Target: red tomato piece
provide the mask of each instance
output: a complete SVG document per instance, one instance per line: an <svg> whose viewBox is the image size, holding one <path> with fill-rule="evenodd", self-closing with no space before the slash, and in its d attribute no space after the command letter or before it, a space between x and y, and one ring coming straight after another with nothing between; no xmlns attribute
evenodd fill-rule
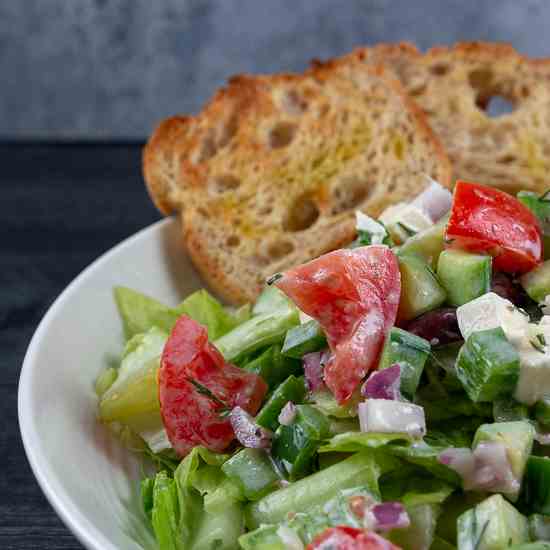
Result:
<svg viewBox="0 0 550 550"><path fill-rule="evenodd" d="M306 550L399 550L401 549L387 540L374 533L351 527L345 526L337 526L339 527L328 528L314 539L307 547Z"/></svg>
<svg viewBox="0 0 550 550"><path fill-rule="evenodd" d="M325 331L333 357L325 367L324 376L326 384L340 403L348 400L368 371L376 367L384 341L396 318L401 288L400 272L396 256L387 246L374 245L352 249L342 249L324 255L310 262L285 272L275 284L293 300L301 310L317 320Z"/></svg>
<svg viewBox="0 0 550 550"><path fill-rule="evenodd" d="M493 265L496 270L512 273L524 273L531 270L542 261L542 243L540 223L534 214L514 197L494 188L458 180L455 187L451 214L447 228L446 237L449 246L475 252L488 253L494 257Z"/></svg>
<svg viewBox="0 0 550 550"><path fill-rule="evenodd" d="M221 413L238 405L251 414L256 414L268 389L262 378L226 362L221 354L208 340L207 329L187 316L181 316L176 323L164 347L159 372L159 397L163 422L170 441L178 455L183 457L195 446L202 445L215 452L221 452L231 443L235 436L227 415Z"/></svg>

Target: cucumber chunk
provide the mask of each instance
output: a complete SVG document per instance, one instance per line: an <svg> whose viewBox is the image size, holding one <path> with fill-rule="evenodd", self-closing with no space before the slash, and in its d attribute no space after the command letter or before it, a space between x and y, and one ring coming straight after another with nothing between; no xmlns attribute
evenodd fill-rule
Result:
<svg viewBox="0 0 550 550"><path fill-rule="evenodd" d="M500 495L497 494L483 501L474 508L463 513L457 520L457 550L501 550L513 544L520 544L528 541L528 528L527 519Z"/></svg>
<svg viewBox="0 0 550 550"><path fill-rule="evenodd" d="M287 332L281 352L285 356L293 358L301 359L305 354L321 350L327 347L327 343L326 338L318 322L314 320L312 320L292 328Z"/></svg>
<svg viewBox="0 0 550 550"><path fill-rule="evenodd" d="M396 529L391 531L388 537L391 541L404 550L429 550L432 546L434 538L437 520L441 507L435 504L421 504L414 506L408 506L407 510L410 520L410 526L405 529Z"/></svg>
<svg viewBox="0 0 550 550"><path fill-rule="evenodd" d="M222 471L241 488L243 495L250 500L257 500L276 488L280 478L275 469L267 454L264 450L245 448L238 452L234 455L222 465Z"/></svg>
<svg viewBox="0 0 550 550"><path fill-rule="evenodd" d="M527 461L524 477L524 484L522 497L522 501L530 511L547 515L550 515L550 458L546 457L530 456Z"/></svg>
<svg viewBox="0 0 550 550"><path fill-rule="evenodd" d="M520 278L520 282L523 287L530 298L539 303L543 302L545 298L550 292L550 259L541 264L531 271L527 273Z"/></svg>
<svg viewBox="0 0 550 550"><path fill-rule="evenodd" d="M531 424L527 421L514 421L510 422L500 422L481 425L476 432L473 443L474 449L480 442L487 441L502 443L506 449L506 453L514 477L518 482L517 490L505 494L510 500L515 501L518 497L520 485L522 481L527 461L531 453L534 439L535 431Z"/></svg>
<svg viewBox="0 0 550 550"><path fill-rule="evenodd" d="M501 327L472 333L460 350L456 365L456 373L470 399L475 402L486 401L491 402L501 397L511 395L518 381L520 366L518 352L507 340Z"/></svg>
<svg viewBox="0 0 550 550"><path fill-rule="evenodd" d="M424 260L417 256L399 254L399 264L401 276L401 297L399 306L398 317L401 321L407 321L415 318L442 305L446 299L446 294L430 266Z"/></svg>
<svg viewBox="0 0 550 550"><path fill-rule="evenodd" d="M391 331L386 340L380 361L379 369L384 369L396 364L399 364L401 368L401 383L400 388L402 393L409 398L413 398L417 388L427 359L428 359L431 349L430 343L426 340L420 337L401 329L394 327Z"/></svg>
<svg viewBox="0 0 550 550"><path fill-rule="evenodd" d="M256 419L256 423L263 427L267 428L271 430L276 430L279 425L278 417L281 411L288 401L299 403L303 400L306 390L303 378L297 378L291 374L283 383L279 385L257 415Z"/></svg>
<svg viewBox="0 0 550 550"><path fill-rule="evenodd" d="M448 220L448 216L445 216L432 227L420 232L406 241L399 249L399 255L416 255L422 258L435 270L440 253L444 250L445 242L445 233Z"/></svg>
<svg viewBox="0 0 550 550"><path fill-rule="evenodd" d="M460 306L490 291L492 267L492 257L485 255L473 254L458 250L450 250L442 251L439 257L437 268L437 274L441 283L447 294L447 301L454 306Z"/></svg>

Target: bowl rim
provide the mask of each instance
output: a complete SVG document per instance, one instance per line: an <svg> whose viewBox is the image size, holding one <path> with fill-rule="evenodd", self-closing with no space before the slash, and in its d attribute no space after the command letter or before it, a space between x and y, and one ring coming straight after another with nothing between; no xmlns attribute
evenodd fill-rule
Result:
<svg viewBox="0 0 550 550"><path fill-rule="evenodd" d="M77 505L59 482L57 477L50 468L41 448L37 430L32 413L32 395L31 390L34 371L38 364L39 349L43 338L51 322L78 290L82 282L93 276L96 270L125 248L144 238L166 225L177 223L174 218L168 217L155 222L126 238L102 254L80 272L65 288L52 303L39 323L31 339L24 356L19 378L17 403L19 428L25 452L32 471L44 495L64 524L88 550L118 550L78 509Z"/></svg>

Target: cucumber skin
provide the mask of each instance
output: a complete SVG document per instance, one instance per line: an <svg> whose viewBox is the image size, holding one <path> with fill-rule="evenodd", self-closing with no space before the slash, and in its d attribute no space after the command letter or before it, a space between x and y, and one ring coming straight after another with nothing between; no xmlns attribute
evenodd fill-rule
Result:
<svg viewBox="0 0 550 550"><path fill-rule="evenodd" d="M545 298L550 292L550 261L546 261L534 269L521 277L520 282L522 286L531 299L539 303L543 302Z"/></svg>
<svg viewBox="0 0 550 550"><path fill-rule="evenodd" d="M491 286L492 260L490 256L469 253L458 250L449 249L442 252L439 257L437 269L437 273L442 285L447 293L447 300L450 305L457 307L469 302L490 291Z"/></svg>
<svg viewBox="0 0 550 550"><path fill-rule="evenodd" d="M511 396L518 381L520 365L518 353L506 338L502 329L498 328L476 332L471 335L462 347L457 358L456 371L458 377L470 399L475 402L494 402L498 397Z"/></svg>

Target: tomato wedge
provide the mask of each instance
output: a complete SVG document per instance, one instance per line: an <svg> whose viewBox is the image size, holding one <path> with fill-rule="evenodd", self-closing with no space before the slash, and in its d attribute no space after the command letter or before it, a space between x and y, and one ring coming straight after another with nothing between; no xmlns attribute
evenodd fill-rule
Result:
<svg viewBox="0 0 550 550"><path fill-rule="evenodd" d="M251 414L255 414L260 406L268 388L262 378L230 364L226 363L222 355L208 340L207 329L187 316L182 316L177 321L166 343L162 354L159 372L159 397L163 422L170 441L176 452L183 457L195 446L202 445L215 452L222 452L231 442L235 436L226 412L234 407L239 406Z"/></svg>
<svg viewBox="0 0 550 550"><path fill-rule="evenodd" d="M350 250L342 249L324 255L310 262L283 273L275 284L293 300L301 310L317 320L325 331L333 357L325 367L324 374L325 382L340 404L348 400L368 371L376 367L385 338L395 321L398 309L401 286L399 266L395 255L387 246L373 245Z"/></svg>
<svg viewBox="0 0 550 550"><path fill-rule="evenodd" d="M493 265L496 270L512 273L524 273L531 270L542 261L542 243L540 223L534 214L525 206L515 198L502 191L475 183L458 181L455 187L450 219L447 226L446 239L449 246L476 252L488 253L494 257Z"/></svg>
<svg viewBox="0 0 550 550"><path fill-rule="evenodd" d="M328 528L315 538L306 548L306 550L399 550L401 549L387 540L374 533L351 527L345 526Z"/></svg>

